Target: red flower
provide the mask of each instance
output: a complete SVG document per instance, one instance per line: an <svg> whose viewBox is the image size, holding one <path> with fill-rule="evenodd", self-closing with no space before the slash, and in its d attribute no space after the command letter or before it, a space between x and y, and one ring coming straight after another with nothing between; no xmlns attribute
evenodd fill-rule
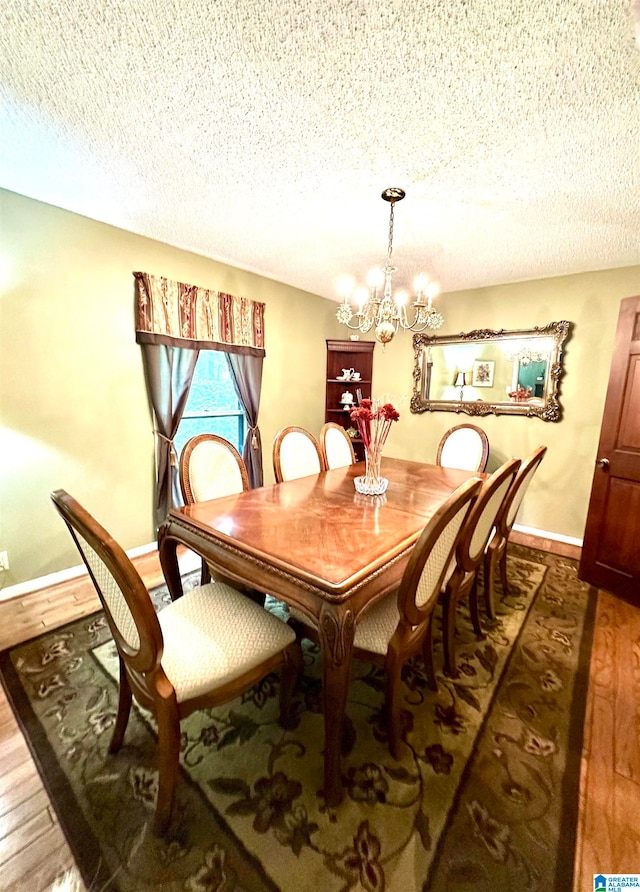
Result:
<svg viewBox="0 0 640 892"><path fill-rule="evenodd" d="M381 406L378 400L362 399L359 406L351 411L350 417L357 426L366 450L372 446L381 449L386 439L392 422L399 419L400 415L391 403L387 403Z"/></svg>
<svg viewBox="0 0 640 892"><path fill-rule="evenodd" d="M395 421L399 420L400 415L393 405L390 403L386 403L381 407L380 412L381 416L386 420L391 421Z"/></svg>
<svg viewBox="0 0 640 892"><path fill-rule="evenodd" d="M364 421L370 421L374 418L373 414L369 408L361 406L351 411L350 416L352 420L356 421L360 419Z"/></svg>

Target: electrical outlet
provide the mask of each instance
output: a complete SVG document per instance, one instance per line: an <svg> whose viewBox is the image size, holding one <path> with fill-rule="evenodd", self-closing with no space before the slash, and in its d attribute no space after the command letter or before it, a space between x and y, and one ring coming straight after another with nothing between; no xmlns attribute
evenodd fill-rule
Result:
<svg viewBox="0 0 640 892"><path fill-rule="evenodd" d="M7 551L2 551L0 554L0 571L9 570L9 564L8 555Z"/></svg>

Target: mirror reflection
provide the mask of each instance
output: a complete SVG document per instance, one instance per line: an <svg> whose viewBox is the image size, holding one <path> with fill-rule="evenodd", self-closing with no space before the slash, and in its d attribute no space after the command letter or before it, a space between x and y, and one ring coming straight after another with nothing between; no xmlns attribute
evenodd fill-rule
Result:
<svg viewBox="0 0 640 892"><path fill-rule="evenodd" d="M559 421L561 412L558 400L559 381L563 371L562 360L563 345L568 335L570 324L564 320L539 328L505 331L480 330L449 336L415 335L413 339L415 356L414 379L415 383L411 406L412 412L435 411L456 411L473 415L496 414L517 414L540 418L547 421Z"/></svg>

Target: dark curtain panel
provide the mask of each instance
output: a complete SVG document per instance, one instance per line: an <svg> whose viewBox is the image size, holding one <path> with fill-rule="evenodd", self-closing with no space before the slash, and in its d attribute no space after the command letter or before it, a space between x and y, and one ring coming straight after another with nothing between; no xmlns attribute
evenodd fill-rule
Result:
<svg viewBox="0 0 640 892"><path fill-rule="evenodd" d="M196 363L199 349L218 349L234 355L231 370L237 393L250 426L244 456L252 486L262 486L262 459L260 437L257 425L264 351L264 303L202 288L142 272L134 272L136 296L136 339L142 349L148 389L156 420L157 458L157 480L155 510L156 525L160 526L172 505L181 504L177 458L173 442L184 410Z"/></svg>
<svg viewBox="0 0 640 892"><path fill-rule="evenodd" d="M157 459L156 464L157 471L155 505L155 517L156 529L164 521L170 508L182 502L179 485L178 462L173 441L183 414L199 352L195 350L169 346L164 344L141 343L141 347L148 389L156 420Z"/></svg>
<svg viewBox="0 0 640 892"><path fill-rule="evenodd" d="M261 440L258 421L263 363L263 357L229 352L227 356L236 392L245 413L249 427L243 451L243 457L248 471L251 488L263 486L263 470Z"/></svg>

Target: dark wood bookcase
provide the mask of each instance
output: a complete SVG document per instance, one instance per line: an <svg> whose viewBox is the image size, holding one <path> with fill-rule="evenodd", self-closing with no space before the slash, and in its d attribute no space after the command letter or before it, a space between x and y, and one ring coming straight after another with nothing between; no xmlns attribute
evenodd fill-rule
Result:
<svg viewBox="0 0 640 892"><path fill-rule="evenodd" d="M342 407L341 396L345 391L349 391L354 395L354 407L357 401L357 390L360 389L363 398L371 398L372 367L375 341L327 340L327 361L325 411L325 421L338 423L346 429L358 427L351 422L349 412ZM364 460L364 447L359 437L352 438L357 460ZM344 369L353 369L361 374L360 380L339 380Z"/></svg>

